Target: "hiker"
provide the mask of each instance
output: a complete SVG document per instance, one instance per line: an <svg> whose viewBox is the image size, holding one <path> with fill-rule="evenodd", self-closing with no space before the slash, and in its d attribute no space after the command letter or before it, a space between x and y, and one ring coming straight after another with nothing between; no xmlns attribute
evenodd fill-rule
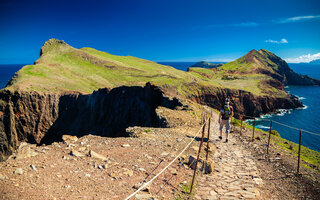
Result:
<svg viewBox="0 0 320 200"><path fill-rule="evenodd" d="M226 139L225 141L227 144L228 140L228 135L230 131L230 121L233 115L233 108L230 104L229 98L226 98L225 101L225 105L221 108L219 116L219 120L218 122L220 125L220 134L219 139L222 140L222 131L224 125L225 127Z"/></svg>

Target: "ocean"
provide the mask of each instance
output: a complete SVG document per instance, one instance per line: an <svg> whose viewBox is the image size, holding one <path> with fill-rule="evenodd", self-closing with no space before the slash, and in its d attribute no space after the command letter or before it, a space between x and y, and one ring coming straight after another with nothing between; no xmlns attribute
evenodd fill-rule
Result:
<svg viewBox="0 0 320 200"><path fill-rule="evenodd" d="M283 110L276 114L266 115L256 119L256 127L266 131L269 130L270 122L265 121L262 119L269 119L301 129L320 134L320 109L319 101L320 97L320 86L289 86L284 89L294 95L298 96L305 106L303 109L294 109L287 111ZM320 79L320 65L292 64L288 64L295 72L315 78ZM8 65L0 65L0 88L4 88L7 83L17 70L18 71L24 64L12 64ZM299 131L274 123L273 124L273 129L278 131L281 136L286 139L298 143L299 141ZM302 132L302 145L306 146L314 150L320 151L320 136ZM188 67L196 62L157 62L160 64L168 65L180 70L186 71ZM249 120L248 123L252 123Z"/></svg>
<svg viewBox="0 0 320 200"><path fill-rule="evenodd" d="M8 82L15 73L16 72L24 66L27 64L0 64L0 89L4 88Z"/></svg>

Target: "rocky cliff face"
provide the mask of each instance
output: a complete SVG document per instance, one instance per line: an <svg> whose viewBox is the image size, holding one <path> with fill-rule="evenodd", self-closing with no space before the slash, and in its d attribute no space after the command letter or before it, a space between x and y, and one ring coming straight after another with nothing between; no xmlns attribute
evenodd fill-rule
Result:
<svg viewBox="0 0 320 200"><path fill-rule="evenodd" d="M208 88L203 88L202 92L197 95L190 96L190 98L199 103L204 104L216 109L220 109L224 104L225 98L229 97L235 113L235 117L239 118L240 115L253 116L257 117L263 114L274 112L278 109L290 109L294 108L303 107L302 102L298 98L294 96L289 94L286 98L276 98L265 96L256 96L249 92L238 90L207 87Z"/></svg>
<svg viewBox="0 0 320 200"><path fill-rule="evenodd" d="M280 75L279 77L273 77L287 85L320 85L320 80L315 79L310 77L306 75L302 75L294 72L288 65L286 62L279 57L272 53L266 50L262 49L258 51L261 54L270 61L276 65L270 66L276 73Z"/></svg>
<svg viewBox="0 0 320 200"><path fill-rule="evenodd" d="M96 91L89 95L84 95L79 93L61 94L53 94L32 92L30 93L4 90L0 92L0 161L4 159L15 150L20 141L26 141L39 144L44 143L48 143L59 140L63 134L75 135L80 136L90 134L113 137L118 136L126 136L125 129L130 126L159 127L166 126L166 119L158 117L155 109L160 105L172 108L181 104L176 99L171 100L163 96L162 91L158 88L148 83L145 87L124 87L115 88L110 91L107 88Z"/></svg>
<svg viewBox="0 0 320 200"><path fill-rule="evenodd" d="M51 94L42 94L35 92L28 93L20 92L12 92L8 90L4 90L0 92L0 160L2 160L13 152L20 141L28 141L32 143L40 143L41 140L50 127L58 117L58 111L59 95Z"/></svg>

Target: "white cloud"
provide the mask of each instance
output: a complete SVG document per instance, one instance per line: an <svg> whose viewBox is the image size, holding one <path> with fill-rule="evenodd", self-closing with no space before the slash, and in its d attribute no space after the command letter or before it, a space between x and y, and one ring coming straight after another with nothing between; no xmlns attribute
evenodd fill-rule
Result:
<svg viewBox="0 0 320 200"><path fill-rule="evenodd" d="M288 43L287 39L283 39L285 38L281 39L280 41L268 39L269 40L265 40L266 43L270 43L283 44Z"/></svg>
<svg viewBox="0 0 320 200"><path fill-rule="evenodd" d="M299 22L303 21L312 20L320 19L320 15L310 15L306 16L297 16L289 18L283 19L276 22L278 23L288 23Z"/></svg>
<svg viewBox="0 0 320 200"><path fill-rule="evenodd" d="M319 59L320 59L320 53L316 53L318 54L312 54L314 55L309 54L303 55L296 58L289 58L283 59L287 62L290 63L294 63L307 62L307 63L314 60Z"/></svg>

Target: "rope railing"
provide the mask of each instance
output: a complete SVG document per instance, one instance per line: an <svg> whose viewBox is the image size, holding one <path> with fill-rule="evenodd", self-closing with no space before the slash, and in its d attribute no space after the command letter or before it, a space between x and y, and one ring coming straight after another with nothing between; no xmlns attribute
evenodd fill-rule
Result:
<svg viewBox="0 0 320 200"><path fill-rule="evenodd" d="M165 167L156 175L150 180L149 181L145 183L139 188L125 199L126 200L128 200L134 196L140 191L150 184L151 183L159 176L168 168L181 156L181 154L185 152L186 150L192 143L199 134L207 122L209 120L207 119L203 124L199 130L196 134L186 146L170 163Z"/></svg>

